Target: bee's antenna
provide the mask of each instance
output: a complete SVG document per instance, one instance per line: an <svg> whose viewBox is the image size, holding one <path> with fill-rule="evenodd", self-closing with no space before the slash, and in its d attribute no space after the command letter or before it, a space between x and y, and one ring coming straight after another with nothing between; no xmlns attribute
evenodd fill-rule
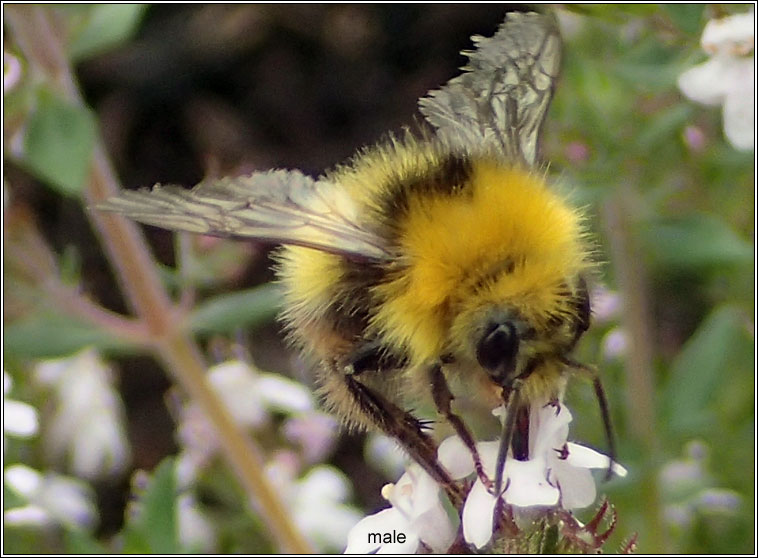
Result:
<svg viewBox="0 0 758 558"><path fill-rule="evenodd" d="M607 398L598 373L594 367L566 358L562 362L572 368L581 372L590 377L599 405L609 452L609 463L605 478L606 481L611 480L613 473L613 465L616 461L617 456L615 443Z"/></svg>

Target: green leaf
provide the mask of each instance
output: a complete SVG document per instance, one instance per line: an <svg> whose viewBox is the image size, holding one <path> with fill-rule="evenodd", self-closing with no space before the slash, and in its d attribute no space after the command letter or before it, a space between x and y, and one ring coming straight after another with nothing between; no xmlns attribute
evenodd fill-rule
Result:
<svg viewBox="0 0 758 558"><path fill-rule="evenodd" d="M202 303L193 311L190 317L190 327L194 333L208 333L229 332L242 327L250 327L272 319L281 304L281 290L276 284L266 284L251 289L217 296Z"/></svg>
<svg viewBox="0 0 758 558"><path fill-rule="evenodd" d="M5 480L3 480L3 510L24 506L28 504L27 499L21 495L14 489L6 484Z"/></svg>
<svg viewBox="0 0 758 558"><path fill-rule="evenodd" d="M672 144L686 124L691 121L692 109L690 105L679 104L672 107L658 114L647 123L636 139L638 152L650 152L663 144Z"/></svg>
<svg viewBox="0 0 758 558"><path fill-rule="evenodd" d="M699 33L702 29L704 25L703 14L705 8L705 4L673 3L662 4L663 9L669 16L671 20L679 29L688 34L694 35Z"/></svg>
<svg viewBox="0 0 758 558"><path fill-rule="evenodd" d="M142 4L105 4L92 6L90 10L85 24L73 38L68 49L71 60L75 62L105 52L130 38L137 30L148 5Z"/></svg>
<svg viewBox="0 0 758 558"><path fill-rule="evenodd" d="M705 214L697 214L685 217L664 219L657 221L644 223L644 227L639 233L647 251L651 254L654 262L662 266L673 266L685 269L719 266L753 265L753 249L750 243L738 236L727 223L713 216Z"/></svg>
<svg viewBox="0 0 758 558"><path fill-rule="evenodd" d="M144 507L140 519L141 527L152 552L164 554L177 553L181 552L177 534L176 485L174 473L175 467L173 459L167 458L162 461L155 472L142 501Z"/></svg>
<svg viewBox="0 0 758 558"><path fill-rule="evenodd" d="M108 549L88 533L78 529L66 528L63 535L64 541L65 553L75 555L104 555L109 553Z"/></svg>
<svg viewBox="0 0 758 558"><path fill-rule="evenodd" d="M126 341L115 337L95 326L74 319L70 317L49 313L39 313L5 325L3 333L4 354L30 358L53 358L69 355L87 346L93 346L99 349L133 350L134 346Z"/></svg>
<svg viewBox="0 0 758 558"><path fill-rule="evenodd" d="M37 95L37 105L29 120L24 142L24 162L31 172L35 174L64 195L79 195L85 186L96 136L96 120L88 109L70 104L44 88L40 88Z"/></svg>
<svg viewBox="0 0 758 558"><path fill-rule="evenodd" d="M153 474L144 492L136 503L139 507L138 512L126 526L124 530L124 551L130 553L179 554L184 553L178 539L176 502L177 496L177 490L175 476L175 464L173 458L167 458L162 461Z"/></svg>
<svg viewBox="0 0 758 558"><path fill-rule="evenodd" d="M703 436L704 432L717 426L715 419L717 395L742 374L746 374L750 380L753 342L746 327L744 315L736 308L725 306L715 310L700 326L684 346L672 365L663 400L665 407L666 423L672 433Z"/></svg>

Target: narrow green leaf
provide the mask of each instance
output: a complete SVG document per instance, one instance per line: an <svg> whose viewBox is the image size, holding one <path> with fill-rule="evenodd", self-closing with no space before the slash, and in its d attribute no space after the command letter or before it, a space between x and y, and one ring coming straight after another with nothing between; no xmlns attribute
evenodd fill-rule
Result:
<svg viewBox="0 0 758 558"><path fill-rule="evenodd" d="M73 196L79 195L84 187L88 172L96 136L96 120L88 109L70 104L42 87L38 92L36 109L30 117L24 143L24 162L31 171L61 193Z"/></svg>
<svg viewBox="0 0 758 558"><path fill-rule="evenodd" d="M711 215L700 214L679 218L673 218L652 222L646 222L639 232L647 252L651 254L654 261L661 265L692 269L702 267L742 265L753 265L753 249L749 242L739 237L727 223Z"/></svg>
<svg viewBox="0 0 758 558"><path fill-rule="evenodd" d="M141 502L143 507L139 516L139 527L152 553L162 554L183 553L178 538L176 504L177 492L174 472L175 466L173 459L167 458L162 461L155 471Z"/></svg>
<svg viewBox="0 0 758 558"><path fill-rule="evenodd" d="M130 38L137 30L148 5L144 4L103 4L91 6L86 23L73 38L68 49L72 61L78 61L105 52Z"/></svg>
<svg viewBox="0 0 758 558"><path fill-rule="evenodd" d="M251 289L217 296L202 303L194 310L190 317L190 327L194 333L210 333L229 332L241 327L251 327L273 318L281 304L281 295L280 288L274 284L266 284Z"/></svg>
<svg viewBox="0 0 758 558"><path fill-rule="evenodd" d="M12 508L19 507L29 504L26 498L21 496L16 490L8 486L4 479L3 484L3 510L11 509Z"/></svg>
<svg viewBox="0 0 758 558"><path fill-rule="evenodd" d="M701 436L710 428L716 427L715 414L715 403L719 398L719 393L732 383L734 378L750 369L753 342L745 326L743 317L739 310L726 306L717 309L706 319L687 342L673 363L662 401L665 405L666 424L672 433Z"/></svg>
<svg viewBox="0 0 758 558"><path fill-rule="evenodd" d="M87 346L93 346L99 349L133 350L134 346L123 340L115 337L92 325L68 317L50 313L39 313L5 325L3 332L4 354L30 358L53 358L69 355Z"/></svg>

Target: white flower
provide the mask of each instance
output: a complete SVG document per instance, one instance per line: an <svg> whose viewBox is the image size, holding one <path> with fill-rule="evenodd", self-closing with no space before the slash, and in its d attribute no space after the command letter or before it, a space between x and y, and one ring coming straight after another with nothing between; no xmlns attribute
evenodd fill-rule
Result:
<svg viewBox="0 0 758 558"><path fill-rule="evenodd" d="M18 58L6 51L3 52L3 63L4 67L3 76L4 94L6 94L13 89L14 89L21 79L23 73L21 63Z"/></svg>
<svg viewBox="0 0 758 558"><path fill-rule="evenodd" d="M678 85L683 94L694 101L707 105L723 105L724 132L728 141L738 149L749 150L754 148L755 85L753 45L754 41L754 12L734 15L707 22L701 40L702 48L712 56L709 60L685 72L679 77Z"/></svg>
<svg viewBox="0 0 758 558"><path fill-rule="evenodd" d="M92 528L97 520L97 513L91 488L82 481L50 472L44 475L26 465L16 464L6 468L4 472L4 483L21 498L26 501L27 505L6 510L4 511L4 524L43 526L57 524L78 528Z"/></svg>
<svg viewBox="0 0 758 558"><path fill-rule="evenodd" d="M349 533L346 554L410 554L415 552L421 542L435 552L446 552L454 540L456 529L445 511L440 498L440 489L436 482L417 464L411 464L405 473L396 484L387 484L381 493L393 506L361 520Z"/></svg>
<svg viewBox="0 0 758 558"><path fill-rule="evenodd" d="M300 383L277 374L263 373L244 361L230 360L211 367L208 372L207 380L237 424L245 428L260 429L269 422L271 413L282 413L306 421L317 413L313 396L309 390ZM204 412L197 403L190 402L179 409L181 418L177 430L177 436L182 447L177 468L180 487L190 485L199 471L218 450L218 442L214 428L207 419ZM314 422L308 432L305 425L294 425L292 435L303 447L305 452L311 456L328 451L331 447L329 437L337 429L328 427L326 419L318 423L318 417L313 417ZM298 434L308 437L298 439Z"/></svg>
<svg viewBox="0 0 758 558"><path fill-rule="evenodd" d="M7 372L3 370L3 390L4 394L3 405L3 447L5 447L5 434L19 438L30 438L37 434L39 426L38 418L36 409L30 405L6 397L12 388L12 380Z"/></svg>
<svg viewBox="0 0 758 558"><path fill-rule="evenodd" d="M307 537L319 550L336 550L341 548L350 531L360 519L360 513L353 507L345 504L352 492L349 480L342 472L331 466L321 465L311 469L296 485L296 494L291 507L295 523Z"/></svg>
<svg viewBox="0 0 758 558"><path fill-rule="evenodd" d="M274 460L267 465L266 472L270 481L280 494L286 506L292 515L293 522L313 545L321 551L341 549L349 532L360 519L360 515L356 509L346 504L351 495L350 482L342 472L332 466L320 465L312 468L300 479L296 479L299 468L300 458L295 452L282 451L274 456Z"/></svg>
<svg viewBox="0 0 758 558"><path fill-rule="evenodd" d="M564 404L532 404L529 425L529 458L525 461L519 461L508 455L503 476L504 491L499 496L508 504L518 507L547 506L560 506L566 509L582 508L592 504L596 496L595 483L589 469L606 469L609 464L609 458L589 448L567 441L569 423L572 419L571 414ZM489 492L481 480L477 477L465 503L462 516L464 539L479 548L486 545L492 536L494 511L498 498ZM439 460L456 479L474 474L474 465L470 453L456 436L443 441L439 449ZM477 443L479 455L488 478L494 479L500 442ZM624 477L626 470L614 462L612 469L617 474Z"/></svg>
<svg viewBox="0 0 758 558"><path fill-rule="evenodd" d="M212 553L216 548L217 537L213 523L200 509L193 493L185 492L178 496L176 503L177 523L178 538L182 546L193 552L206 553Z"/></svg>
<svg viewBox="0 0 758 558"><path fill-rule="evenodd" d="M310 463L315 463L324 460L334 447L336 440L339 426L337 421L330 415L315 410L290 417L283 426L284 433L287 439L301 446L305 460Z"/></svg>
<svg viewBox="0 0 758 558"><path fill-rule="evenodd" d="M628 338L625 330L621 327L613 327L603 338L601 342L602 346L602 353L605 358L610 360L622 358L627 353L628 347Z"/></svg>
<svg viewBox="0 0 758 558"><path fill-rule="evenodd" d="M45 433L46 449L54 460L68 455L71 469L79 475L89 479L116 475L124 471L130 462L130 452L124 427L124 411L123 404L114 386L110 371L95 350L86 349L70 357L40 362L36 367L36 377L42 383L53 387L55 394L55 408Z"/></svg>

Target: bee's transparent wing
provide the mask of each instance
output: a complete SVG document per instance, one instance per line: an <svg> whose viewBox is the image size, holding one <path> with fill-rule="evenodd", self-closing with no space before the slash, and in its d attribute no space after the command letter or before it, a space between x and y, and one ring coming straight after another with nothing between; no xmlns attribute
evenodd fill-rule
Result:
<svg viewBox="0 0 758 558"><path fill-rule="evenodd" d="M451 146L466 150L495 149L509 160L518 160L533 166L537 160L539 132L551 99L560 64L561 39L553 17L534 13L509 13L493 37L473 36L476 50L463 52L469 59L468 65L462 68L464 72L419 101L421 111L428 121L438 129L438 135Z"/></svg>
<svg viewBox="0 0 758 558"><path fill-rule="evenodd" d="M317 181L295 170L274 170L245 176L204 181L191 190L171 185L156 185L152 190L126 191L96 207L101 210L115 212L142 223L168 229L220 236L248 237L273 242L304 246L353 258L382 260L390 257L378 237L360 226L354 201L341 189L326 181Z"/></svg>

